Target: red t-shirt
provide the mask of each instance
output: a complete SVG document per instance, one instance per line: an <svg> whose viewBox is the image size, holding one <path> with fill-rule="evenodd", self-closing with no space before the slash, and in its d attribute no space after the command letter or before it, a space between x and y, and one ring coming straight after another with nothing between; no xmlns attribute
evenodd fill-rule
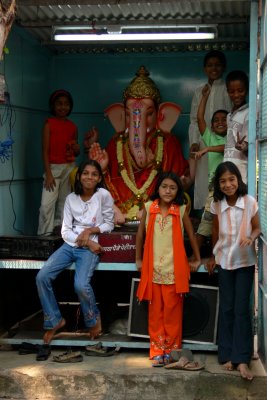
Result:
<svg viewBox="0 0 267 400"><path fill-rule="evenodd" d="M60 164L69 163L74 161L75 157L71 149L72 144L76 143L77 139L77 128L75 124L71 121L67 119L60 119L53 117L47 119L48 124L50 132L49 153L49 162L52 164Z"/></svg>

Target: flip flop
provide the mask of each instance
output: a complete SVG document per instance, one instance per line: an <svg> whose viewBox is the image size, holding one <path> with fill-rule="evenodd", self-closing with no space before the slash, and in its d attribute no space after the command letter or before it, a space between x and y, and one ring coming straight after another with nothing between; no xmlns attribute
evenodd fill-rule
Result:
<svg viewBox="0 0 267 400"><path fill-rule="evenodd" d="M86 346L85 351L85 355L88 356L106 357L111 356L116 354L120 351L120 347L113 348L109 349L108 347L102 346L102 344L103 343L99 342L98 343L94 345L90 345Z"/></svg>
<svg viewBox="0 0 267 400"><path fill-rule="evenodd" d="M49 345L47 344L45 344L40 346L38 352L36 356L36 361L46 361L49 357L51 353L51 349Z"/></svg>
<svg viewBox="0 0 267 400"><path fill-rule="evenodd" d="M204 364L201 364L196 361L189 361L185 356L181 356L179 360L179 361L166 365L165 366L166 370L167 369L184 370L187 371L196 371L204 369Z"/></svg>
<svg viewBox="0 0 267 400"><path fill-rule="evenodd" d="M193 361L194 359L192 351L189 349L183 349L179 350L172 350L170 353L170 355L174 362L175 361L179 361L179 360L182 356L187 358L189 362L190 361Z"/></svg>
<svg viewBox="0 0 267 400"><path fill-rule="evenodd" d="M152 359L153 363L152 361L152 367L163 367L164 365L164 355L156 355L158 356L154 356Z"/></svg>
<svg viewBox="0 0 267 400"><path fill-rule="evenodd" d="M83 356L82 356L80 351L72 352L73 351L69 351L53 357L52 361L62 363L74 363L83 361Z"/></svg>

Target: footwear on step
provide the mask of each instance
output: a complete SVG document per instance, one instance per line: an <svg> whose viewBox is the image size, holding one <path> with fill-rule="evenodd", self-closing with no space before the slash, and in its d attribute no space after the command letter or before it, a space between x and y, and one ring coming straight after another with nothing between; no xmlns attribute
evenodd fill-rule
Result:
<svg viewBox="0 0 267 400"><path fill-rule="evenodd" d="M166 365L165 366L166 369L185 370L186 371L196 371L204 369L204 364L200 364L199 362L195 361L189 361L187 357L183 356L181 356L179 360L173 363Z"/></svg>
<svg viewBox="0 0 267 400"><path fill-rule="evenodd" d="M86 346L85 351L85 355L88 356L106 357L111 356L116 354L120 351L120 347L110 348L107 347L102 345L102 342L98 342L98 343L94 345L90 345Z"/></svg>
<svg viewBox="0 0 267 400"><path fill-rule="evenodd" d="M179 350L173 350L170 352L171 358L172 356L173 361L179 361L179 360L182 356L187 358L189 361L193 361L194 359L192 351L189 349L181 349Z"/></svg>
<svg viewBox="0 0 267 400"><path fill-rule="evenodd" d="M164 355L157 355L156 357L155 355L152 359L152 367L163 367L164 365Z"/></svg>
<svg viewBox="0 0 267 400"><path fill-rule="evenodd" d="M36 356L36 361L46 361L49 357L51 353L51 349L49 345L47 344L45 344L40 346L38 352Z"/></svg>
<svg viewBox="0 0 267 400"><path fill-rule="evenodd" d="M80 351L74 351L76 352L70 351L69 351L53 357L52 361L62 363L74 363L83 361L83 357Z"/></svg>
<svg viewBox="0 0 267 400"><path fill-rule="evenodd" d="M21 355L33 354L37 354L39 350L40 346L39 345L26 342L22 342L18 350L18 354Z"/></svg>

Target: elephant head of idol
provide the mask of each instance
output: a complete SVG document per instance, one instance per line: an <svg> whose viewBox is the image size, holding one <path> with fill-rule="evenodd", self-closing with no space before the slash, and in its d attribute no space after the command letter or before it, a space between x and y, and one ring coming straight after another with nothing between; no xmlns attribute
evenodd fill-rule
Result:
<svg viewBox="0 0 267 400"><path fill-rule="evenodd" d="M136 76L125 89L123 93L123 99L124 103L119 103L113 104L106 109L105 112L117 132L128 136L129 150L135 163L138 168L146 168L152 160L153 156L150 152L147 145L147 139L158 130L165 132L170 132L172 128L175 124L181 111L180 107L173 103L164 103L160 104L160 92L154 81L149 77L149 73L144 66L141 66L136 74Z"/></svg>

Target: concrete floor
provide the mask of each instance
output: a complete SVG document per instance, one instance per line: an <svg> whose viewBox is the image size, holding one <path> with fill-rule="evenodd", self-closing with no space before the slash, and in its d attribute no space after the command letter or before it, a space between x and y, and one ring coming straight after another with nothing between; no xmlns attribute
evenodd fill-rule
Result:
<svg viewBox="0 0 267 400"><path fill-rule="evenodd" d="M52 347L52 354L47 361L37 362L35 354L25 355L19 355L17 350L7 345L3 345L0 349L0 399L39 400L78 400L82 399L99 400L179 400L267 400L267 375L260 360L253 360L250 364L255 377L251 383L242 379L237 371L231 372L224 371L218 363L216 354L208 352L204 353L194 352L194 360L205 363L205 369L197 372L188 371L168 370L164 368L152 368L148 356L148 350L137 350L123 349L116 355L104 358L84 355L84 348L80 349L83 355L83 362L68 364L57 363L52 361L53 356L63 353L66 349ZM76 346L72 351L77 351Z"/></svg>

